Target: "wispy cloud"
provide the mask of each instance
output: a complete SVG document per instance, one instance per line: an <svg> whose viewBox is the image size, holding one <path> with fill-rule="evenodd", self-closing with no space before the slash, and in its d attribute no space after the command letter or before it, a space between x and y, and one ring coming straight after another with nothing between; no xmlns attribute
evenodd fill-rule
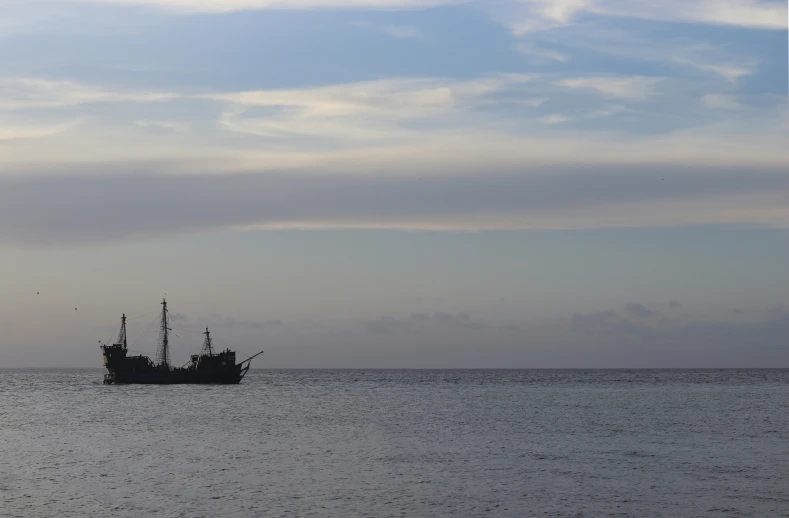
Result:
<svg viewBox="0 0 789 518"><path fill-rule="evenodd" d="M542 97L544 98L537 98L519 99L515 102L522 105L527 106L534 108L537 108L544 104L549 99Z"/></svg>
<svg viewBox="0 0 789 518"><path fill-rule="evenodd" d="M35 139L55 135L69 130L77 125L78 121L73 121L59 124L50 124L34 125L30 124L20 125L5 125L0 122L0 141L8 140L27 139Z"/></svg>
<svg viewBox="0 0 789 518"><path fill-rule="evenodd" d="M749 75L753 73L752 67L744 65L700 63L689 59L681 58L675 58L676 63L690 65L699 69L717 74L731 82L735 82L741 78Z"/></svg>
<svg viewBox="0 0 789 518"><path fill-rule="evenodd" d="M615 115L626 111L626 107L622 106L607 106L602 108L585 112L586 113L575 113L571 116L557 113L547 115L536 119L539 122L546 124L562 124L574 121L581 121L611 117Z"/></svg>
<svg viewBox="0 0 789 518"><path fill-rule="evenodd" d="M203 0L196 2L191 0L69 0L73 2L116 5L137 5L161 8L177 13L210 12L225 13L230 12L256 10L295 10L318 9L360 9L364 10L377 9L383 10L402 9L424 9L437 6L466 3L470 0Z"/></svg>
<svg viewBox="0 0 789 518"><path fill-rule="evenodd" d="M736 109L742 107L742 105L739 101L736 96L724 94L707 94L702 97L703 104L711 108L722 109Z"/></svg>
<svg viewBox="0 0 789 518"><path fill-rule="evenodd" d="M56 81L34 78L0 78L0 109L10 110L31 109L39 109L107 102L139 103L162 102L175 100L180 95L173 93L116 90L85 85L69 81Z"/></svg>
<svg viewBox="0 0 789 518"><path fill-rule="evenodd" d="M490 9L494 18L509 27L516 36L524 36L535 31L546 30L566 25L572 22L574 16L588 8L590 0L517 0L494 4L490 4L484 7Z"/></svg>
<svg viewBox="0 0 789 518"><path fill-rule="evenodd" d="M591 11L602 14L667 21L683 21L708 24L737 26L762 29L787 29L787 3L771 0L701 0L697 2L688 2L681 0L664 0L657 2L650 0L634 0L630 2L620 2L616 0L602 0L593 3Z"/></svg>
<svg viewBox="0 0 789 518"><path fill-rule="evenodd" d="M427 40L419 28L412 26L392 25L388 25L381 28L383 32L388 35L397 38L406 39Z"/></svg>
<svg viewBox="0 0 789 518"><path fill-rule="evenodd" d="M759 56L749 55L727 44L711 42L699 36L692 30L676 30L667 35L644 34L623 24L588 24L564 27L550 32L530 35L528 42L519 43L517 48L527 53L533 50L538 53L543 49L562 49L557 58L576 53L587 55L592 54L624 60L634 63L654 63L672 69L675 75L685 75L692 69L723 78L732 83L758 72Z"/></svg>
<svg viewBox="0 0 789 518"><path fill-rule="evenodd" d="M560 114L552 114L536 119L540 122L547 124L559 124L567 122L572 119L568 117Z"/></svg>
<svg viewBox="0 0 789 518"><path fill-rule="evenodd" d="M142 128L149 128L180 132L188 131L188 125L180 122L170 121L148 120L135 120L135 125Z"/></svg>
<svg viewBox="0 0 789 518"><path fill-rule="evenodd" d="M605 97L634 101L646 100L655 94L655 86L662 81L662 78L634 76L632 77L614 77L599 76L595 77L588 77L565 79L557 82L557 84L566 88L589 90L594 91Z"/></svg>
<svg viewBox="0 0 789 518"><path fill-rule="evenodd" d="M624 106L620 105L614 105L610 106L606 106L599 109L593 110L585 114L583 118L590 119L610 117L615 115L626 111L628 109Z"/></svg>
<svg viewBox="0 0 789 518"><path fill-rule="evenodd" d="M581 14L590 14L598 16L621 17L670 22L688 22L702 24L739 26L748 28L778 30L787 28L787 7L785 3L768 0L702 0L695 2L687 2L683 0L665 0L658 2L651 0L634 0L627 2L616 0L515 0L491 6L496 19L509 26L515 35L521 36L538 31L543 31L572 24Z"/></svg>
<svg viewBox="0 0 789 518"><path fill-rule="evenodd" d="M264 90L206 95L200 97L247 106L281 106L302 107L311 115L355 115L373 110L396 118L412 112L437 109L441 110L499 92L507 88L532 82L536 76L520 74L495 74L481 78L465 81L448 80L431 78L399 78L293 90Z"/></svg>
<svg viewBox="0 0 789 518"><path fill-rule="evenodd" d="M301 135L360 140L377 140L403 137L404 133L392 125L409 120L423 120L443 114L463 111L505 91L520 87L534 81L533 75L501 74L468 81L458 81L435 79L395 79L356 83L310 89L255 91L206 95L201 98L232 104L236 108L223 113L222 125L233 131L271 137ZM249 115L248 108L270 108L276 111L260 116Z"/></svg>
<svg viewBox="0 0 789 518"><path fill-rule="evenodd" d="M542 61L556 61L562 63L570 61L570 56L564 53L553 50L538 47L531 43L522 42L516 45L516 50L521 54L530 58Z"/></svg>
<svg viewBox="0 0 789 518"><path fill-rule="evenodd" d="M315 87L209 93L187 93L126 90L68 82L27 79L0 80L0 84L16 86L0 96L0 113L4 112L5 128L39 128L30 134L49 134L54 130L69 129L49 136L45 150L34 142L13 142L4 146L3 163L33 167L24 164L141 161L168 161L184 170L203 171L263 170L303 167L319 170L378 171L399 169L414 171L429 169L429 165L446 172L462 172L489 166L529 167L573 163L749 164L755 166L787 163L783 147L784 119L764 110L749 119L747 135L737 126L713 126L721 114L699 111L699 100L709 107L734 107L735 99L710 93L709 85L698 83L683 84L683 97L671 96L677 81L656 92L662 78L635 76L565 77L494 73L474 79L399 78ZM660 123L666 127L657 133L620 131L616 125L589 130L592 118L598 124L618 113L646 127ZM74 119L86 108L92 114L77 127L65 126L64 117ZM177 117L199 107L202 119L193 121ZM666 98L675 110L666 117L664 102L643 102ZM111 104L112 119L101 117L106 104ZM34 85L30 92L20 92L19 85ZM545 134L545 123L557 126ZM783 107L784 99L769 100Z"/></svg>

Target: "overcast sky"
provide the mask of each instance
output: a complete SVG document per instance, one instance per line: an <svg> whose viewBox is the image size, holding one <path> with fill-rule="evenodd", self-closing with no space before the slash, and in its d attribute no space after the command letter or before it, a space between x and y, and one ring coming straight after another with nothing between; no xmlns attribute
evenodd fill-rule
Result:
<svg viewBox="0 0 789 518"><path fill-rule="evenodd" d="M165 291L175 316L175 363L200 349L202 328L211 326L217 345L250 353L267 349L255 367L789 367L789 116L787 110L787 3L782 0L85 0L0 0L0 367L101 366L98 341L110 340L122 312L129 313L132 349L154 356L157 333L149 325Z"/></svg>

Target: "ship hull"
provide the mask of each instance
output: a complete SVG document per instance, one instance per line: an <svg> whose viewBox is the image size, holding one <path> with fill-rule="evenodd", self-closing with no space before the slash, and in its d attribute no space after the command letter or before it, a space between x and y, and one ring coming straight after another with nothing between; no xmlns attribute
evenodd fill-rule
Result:
<svg viewBox="0 0 789 518"><path fill-rule="evenodd" d="M177 371L147 372L112 372L105 376L105 383L110 384L155 384L159 385L180 384L239 384L246 371L239 368L237 371L225 372L181 372Z"/></svg>

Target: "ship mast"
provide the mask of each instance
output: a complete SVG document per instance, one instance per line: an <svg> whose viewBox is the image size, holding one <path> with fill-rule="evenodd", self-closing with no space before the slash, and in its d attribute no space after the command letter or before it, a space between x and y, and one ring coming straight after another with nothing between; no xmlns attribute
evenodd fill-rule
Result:
<svg viewBox="0 0 789 518"><path fill-rule="evenodd" d="M125 312L122 317L121 327L118 338L118 344L122 345L124 350L127 350L127 344L126 321L126 317Z"/></svg>
<svg viewBox="0 0 789 518"><path fill-rule="evenodd" d="M168 332L170 329L167 322L168 316L167 304L166 299L163 299L162 306L163 306L161 323L159 347L157 353L157 361L159 365L165 367L168 371L170 367L170 358L169 349Z"/></svg>
<svg viewBox="0 0 789 518"><path fill-rule="evenodd" d="M201 354L211 356L214 354L212 343L210 336L210 333L207 327L205 333L203 333L206 337Z"/></svg>

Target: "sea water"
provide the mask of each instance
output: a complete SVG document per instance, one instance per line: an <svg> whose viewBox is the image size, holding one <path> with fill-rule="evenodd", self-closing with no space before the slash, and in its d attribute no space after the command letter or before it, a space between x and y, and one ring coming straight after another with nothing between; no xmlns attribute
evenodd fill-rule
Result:
<svg viewBox="0 0 789 518"><path fill-rule="evenodd" d="M104 386L101 370L0 370L0 517L250 517L255 516L378 517L551 516L584 517L789 516L789 371L785 370L390 370L252 370L239 386Z"/></svg>

